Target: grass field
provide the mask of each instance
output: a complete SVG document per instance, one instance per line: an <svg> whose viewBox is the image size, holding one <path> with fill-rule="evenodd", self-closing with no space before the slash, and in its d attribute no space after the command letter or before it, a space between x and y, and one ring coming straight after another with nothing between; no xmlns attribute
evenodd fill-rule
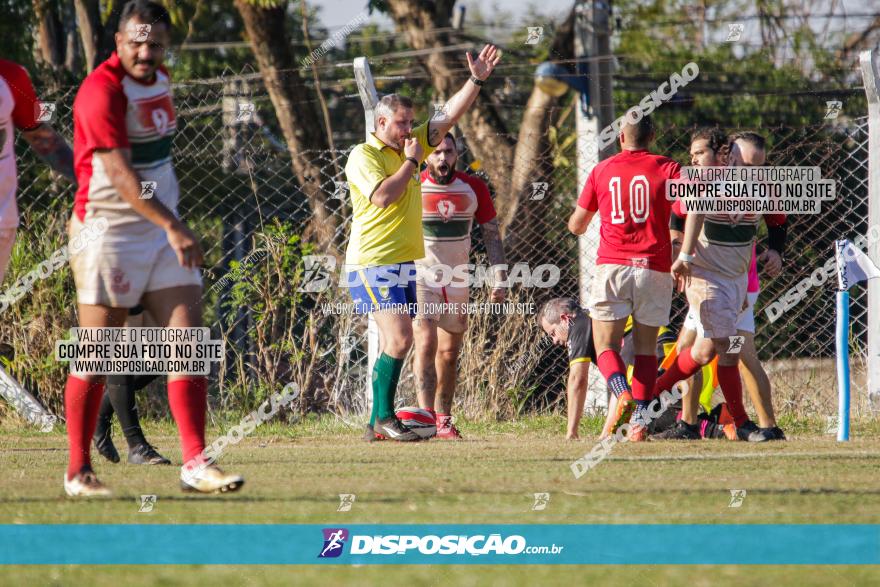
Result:
<svg viewBox="0 0 880 587"><path fill-rule="evenodd" d="M64 497L60 478L66 462L65 437L60 429L49 434L0 427L0 523L252 523L256 524L347 523L880 523L880 432L876 423L854 426L854 440L845 445L822 433L824 422L787 422L790 442L759 445L713 441L686 443L660 442L615 446L610 457L579 479L574 478L568 465L591 449L594 441L565 442L561 437L562 418L546 417L511 423L461 426L468 440L456 443L434 441L415 445L360 442L360 430L352 430L325 418L290 427L268 425L223 453L222 466L244 474L248 485L233 496L185 496L177 490L178 467L149 468L95 461L98 474L114 491L113 499L98 501L72 501ZM880 580L878 570L862 567L692 567L647 565L631 567L513 567L474 566L344 567L102 567L98 568L24 567L3 568L0 584L182 585L227 579L243 584L375 584L388 577L429 584L484 585L613 583L614 578L651 585L698 584L862 585ZM180 463L175 432L169 423L148 424L148 437L167 456ZM152 513L138 513L141 493L159 496ZM340 492L357 495L352 511L337 512ZM532 511L535 492L552 494L546 511ZM731 488L748 492L740 508L729 508ZM219 428L208 431L209 441L223 432Z"/></svg>

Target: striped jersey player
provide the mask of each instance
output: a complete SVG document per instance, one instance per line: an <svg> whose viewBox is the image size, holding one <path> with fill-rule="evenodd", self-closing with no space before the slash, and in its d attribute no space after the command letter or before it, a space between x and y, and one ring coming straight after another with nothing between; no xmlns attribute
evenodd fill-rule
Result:
<svg viewBox="0 0 880 587"><path fill-rule="evenodd" d="M689 352L682 352L667 372L656 381L655 394L694 374L718 355L718 379L739 440L761 442L774 439L774 433L770 428L762 429L749 419L743 404L741 379L738 367L742 338L737 331L737 319L747 307L748 274L754 250L754 244L761 215L751 214L687 214L681 251L672 268L673 273L685 281L688 302L703 328ZM729 164L763 165L765 158L763 137L754 133L740 133L732 144ZM766 214L762 216L769 227L778 227L786 222L785 214ZM673 209L677 216L685 216L677 201Z"/></svg>
<svg viewBox="0 0 880 587"><path fill-rule="evenodd" d="M72 240L98 220L107 227L100 237L70 259L77 292L79 327L122 327L131 308L140 303L162 327L186 328L202 326L200 266L204 258L196 235L180 220L177 210L179 191L172 163L171 147L176 125L169 74L162 64L171 36L171 19L164 7L148 0L132 0L123 7L115 37L116 52L85 79L74 101L74 145L75 167L79 185L69 230ZM238 490L244 482L240 476L224 473L204 457L207 384L205 376L168 372L168 402L180 435L184 464L180 478L183 491L214 492ZM85 497L107 495L110 491L95 477L90 457L90 447L104 391L105 376L72 367L65 390L69 460L63 486L69 496Z"/></svg>
<svg viewBox="0 0 880 587"><path fill-rule="evenodd" d="M422 216L425 256L415 262L419 275L416 284L418 308L414 329L416 350L414 361L420 407L434 413L437 420L437 437L443 439L458 439L461 435L452 422L451 412L456 380L456 364L467 325L467 315L461 307L469 302L469 284L458 279L447 284L445 278L452 277L449 269L468 265L471 251L471 233L474 221L480 225L490 264L497 266L505 263L495 210L487 184L481 179L455 170L457 147L453 136L449 132L426 160L427 169L421 173ZM496 267L496 283L491 295L493 301L502 302L507 290L497 285L507 280L506 271Z"/></svg>
<svg viewBox="0 0 880 587"><path fill-rule="evenodd" d="M0 58L0 281L1 283L10 258L20 218L16 198L18 184L16 160L14 151L15 129L19 130L36 154L57 172L74 182L73 165L73 154L70 148L48 123L54 111L54 104L44 104L37 99L36 93L26 70L19 64Z"/></svg>

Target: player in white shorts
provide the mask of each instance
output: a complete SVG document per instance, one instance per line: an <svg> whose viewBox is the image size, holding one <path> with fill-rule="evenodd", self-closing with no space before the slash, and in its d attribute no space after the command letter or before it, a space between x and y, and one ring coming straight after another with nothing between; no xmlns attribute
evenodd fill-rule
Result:
<svg viewBox="0 0 880 587"><path fill-rule="evenodd" d="M754 244L748 274L746 299L747 307L740 312L735 325L738 335L743 337L743 345L739 355L739 370L757 413L760 427L770 431L771 440L785 440L784 432L777 426L772 406L770 381L757 356L754 341L755 325L754 308L760 289L757 262L759 258L765 265L764 269L772 276L781 271L781 257L785 242L786 232L785 224L778 226L768 226L768 249L757 256ZM705 128L697 131L692 135L690 148L692 165L699 166L723 165L727 162L728 138L720 129ZM663 433L660 437L664 439L700 439L699 429L687 423L697 423L701 394L694 393L684 399L682 418L673 429ZM693 346L697 336L704 337L705 331L695 312L689 307L677 345L678 353ZM675 243L683 236L679 229L683 229L683 220L673 214L671 221ZM688 381L690 390L704 387L696 380L706 373L705 369ZM735 427L726 425L724 431L729 439L735 436ZM737 149L737 164L741 164L742 153Z"/></svg>
<svg viewBox="0 0 880 587"><path fill-rule="evenodd" d="M766 428L760 428L749 419L742 402L742 387L738 365L742 348L737 323L747 306L748 276L760 214L711 214L703 216L690 214L684 227L670 223L671 230L685 230L679 258L673 266L673 273L685 280L688 301L698 315L703 335L698 335L692 345L679 354L675 361L657 382L655 395L680 380L690 378L718 355L718 379L734 424L729 438L757 442L775 439L776 431ZM764 139L755 133L742 133L731 138L727 164L737 166L763 165L765 160ZM699 437L695 421L696 397L692 397L689 405L694 409L684 414L672 433L687 433L687 437ZM692 138L692 155L694 162L703 165L718 163L716 156L705 162L700 162L694 153L703 138L712 143L715 132L710 132L704 138L699 131ZM785 224L785 214L764 214L763 219L770 228L777 229ZM777 272L781 267L781 256L773 251ZM674 215L683 216L675 202Z"/></svg>
<svg viewBox="0 0 880 587"><path fill-rule="evenodd" d="M73 152L67 144L48 123L52 112L38 100L27 71L19 64L0 58L0 286L3 281L11 256L19 222L16 194L18 183L16 159L14 149L16 128L36 154L55 171L74 183ZM14 353L11 345L0 342L0 354L11 360ZM11 293L8 298L1 301L3 310L14 297Z"/></svg>
<svg viewBox="0 0 880 587"><path fill-rule="evenodd" d="M759 292L751 292L747 291L746 297L747 301L747 306L740 313L737 318L735 326L737 330L754 334L755 329L754 306L758 298ZM704 330L702 325L692 308L689 307L687 314L683 323L683 328L695 331L698 336L704 336Z"/></svg>
<svg viewBox="0 0 880 587"><path fill-rule="evenodd" d="M457 147L453 136L447 133L443 140L426 160L427 168L421 175L422 211L425 257L415 262L419 275L416 284L418 307L414 329L415 344L414 369L418 385L418 398L420 407L434 413L437 420L437 438L459 440L460 434L452 421L451 411L456 382L456 363L467 325L467 315L461 307L469 302L469 291L467 282L456 281L446 284L451 269L468 264L471 250L471 231L474 219L480 225L490 264L494 266L505 264L503 248L494 208L487 184L480 179L455 170ZM507 289L493 286L490 301L501 303L505 298ZM507 273L496 267L495 284L506 281Z"/></svg>
<svg viewBox="0 0 880 587"><path fill-rule="evenodd" d="M172 162L172 141L177 127L169 74L162 64L166 47L170 45L171 19L163 6L147 0L132 0L123 7L115 37L117 51L85 79L74 102L74 153L78 187L69 231L72 242L83 232L100 225L106 229L82 251L71 256L71 266L76 286L80 327L121 327L131 308L140 302L160 326L182 328L202 326L200 266L204 257L196 235L179 219L177 209L179 190ZM181 486L184 491L208 492L235 491L244 483L242 477L224 473L203 458L207 401L207 378L181 373L168 373L168 400L181 438L184 466L181 472ZM93 373L70 372L64 394L70 456L63 487L69 496L100 496L110 494L91 469L90 448L103 395L105 376Z"/></svg>

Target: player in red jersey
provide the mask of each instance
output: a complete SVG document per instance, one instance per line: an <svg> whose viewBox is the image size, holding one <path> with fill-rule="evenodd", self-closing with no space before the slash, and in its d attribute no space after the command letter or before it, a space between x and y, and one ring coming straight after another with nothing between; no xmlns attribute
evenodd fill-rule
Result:
<svg viewBox="0 0 880 587"><path fill-rule="evenodd" d="M469 264L471 245L471 232L474 219L480 226L490 265L496 268L495 283L505 282L508 274L498 266L506 263L495 210L487 184L479 178L455 170L457 147L453 136L448 132L443 140L426 160L427 168L421 175L422 217L426 257L415 262L419 272L430 272L441 266L455 268ZM432 285L440 280L427 281L422 274L416 282L418 310L414 324L415 345L414 370L418 384L418 398L420 407L434 413L437 420L437 437L441 439L461 439L460 433L452 422L451 411L456 381L456 364L467 326L467 315L463 306L469 302L469 284L455 281L440 287ZM496 285L491 292L491 302L504 302L507 290Z"/></svg>
<svg viewBox="0 0 880 587"><path fill-rule="evenodd" d="M73 153L67 144L48 123L53 111L39 101L27 72L23 67L11 61L0 59L0 284L3 279L9 261L19 222L19 216L16 199L17 181L17 170L14 149L15 129L19 130L34 152L59 174L74 182Z"/></svg>
<svg viewBox="0 0 880 587"><path fill-rule="evenodd" d="M116 52L85 79L74 102L74 143L75 167L79 184L69 231L72 240L97 221L107 225L101 238L70 258L76 287L80 327L122 327L131 308L140 302L160 326L178 328L201 327L201 276L198 269L204 257L196 235L181 221L177 212L179 189L172 162L172 143L176 125L169 73L161 63L170 40L170 15L161 5L145 0L132 0L123 7L116 36ZM208 383L204 376L168 373L168 403L178 428L185 466L181 472L181 489L206 493L238 490L244 482L240 476L225 473L204 458ZM70 371L65 391L65 405L70 455L63 486L69 496L101 496L110 493L91 470L90 447L103 396L105 376Z"/></svg>
<svg viewBox="0 0 880 587"><path fill-rule="evenodd" d="M671 253L669 222L671 204L666 197L666 180L679 178L680 165L669 158L647 151L655 136L650 116L642 116L637 122L633 121L635 110L630 110L620 135L622 152L601 162L592 170L569 220L569 230L576 235L584 234L595 212L599 213L601 222L597 264L592 278L589 304L598 367L616 398L616 428L633 415L630 441L645 440L649 420L646 416L657 374L656 343L659 328L668 324L672 298ZM627 381L626 368L620 354L621 344L627 320L631 314L633 318L634 369L631 389Z"/></svg>
<svg viewBox="0 0 880 587"><path fill-rule="evenodd" d="M73 154L69 146L48 123L54 110L54 104L43 104L38 100L27 71L21 66L11 61L0 59L0 282L1 286L11 257L19 223L19 215L16 196L18 184L16 159L14 150L15 130L19 130L22 136L34 152L55 171L74 182ZM27 282L21 279L0 296L0 314L4 311L28 289ZM10 362L15 358L14 346L5 342L0 342L0 356ZM8 389L13 394L17 393L14 386ZM9 323L8 317L3 323Z"/></svg>

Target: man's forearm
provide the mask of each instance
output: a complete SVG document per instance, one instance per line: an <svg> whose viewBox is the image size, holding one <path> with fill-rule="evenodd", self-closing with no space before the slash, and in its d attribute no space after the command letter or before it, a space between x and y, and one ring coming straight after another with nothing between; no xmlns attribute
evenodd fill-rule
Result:
<svg viewBox="0 0 880 587"><path fill-rule="evenodd" d="M107 155L99 154L104 165L108 178L122 200L130 205L134 211L143 216L151 222L166 230L180 222L174 215L162 202L155 198L145 199L141 198L142 189L140 176L136 172L120 154Z"/></svg>
<svg viewBox="0 0 880 587"><path fill-rule="evenodd" d="M506 265L506 261L497 218L481 225L482 234L489 261L492 266ZM495 278L496 284L507 281L507 272L498 268L495 274Z"/></svg>
<svg viewBox="0 0 880 587"><path fill-rule="evenodd" d="M74 183L76 182L73 165L73 154L71 149L62 137L50 126L46 124L42 124L35 129L23 132L22 135L37 155L56 172L62 175Z"/></svg>
<svg viewBox="0 0 880 587"><path fill-rule="evenodd" d="M581 418L586 397L586 391L588 384L588 380L584 377L574 371L570 371L567 383L567 399L568 433L577 435L579 423Z"/></svg>
<svg viewBox="0 0 880 587"><path fill-rule="evenodd" d="M411 161L404 161L398 171L381 182L370 198L371 203L381 208L387 207L400 199L406 191L407 186L414 170L414 167Z"/></svg>
<svg viewBox="0 0 880 587"><path fill-rule="evenodd" d="M431 121L429 125L429 134L428 138L431 145L436 145L441 137L445 135L457 122L470 107L479 93L481 87L468 80L462 88L447 101L443 109L444 117L437 119Z"/></svg>
<svg viewBox="0 0 880 587"><path fill-rule="evenodd" d="M702 228L705 217L700 214L689 214L686 221L685 226L684 238L682 243L681 252L686 254L693 255L695 250L697 241Z"/></svg>

